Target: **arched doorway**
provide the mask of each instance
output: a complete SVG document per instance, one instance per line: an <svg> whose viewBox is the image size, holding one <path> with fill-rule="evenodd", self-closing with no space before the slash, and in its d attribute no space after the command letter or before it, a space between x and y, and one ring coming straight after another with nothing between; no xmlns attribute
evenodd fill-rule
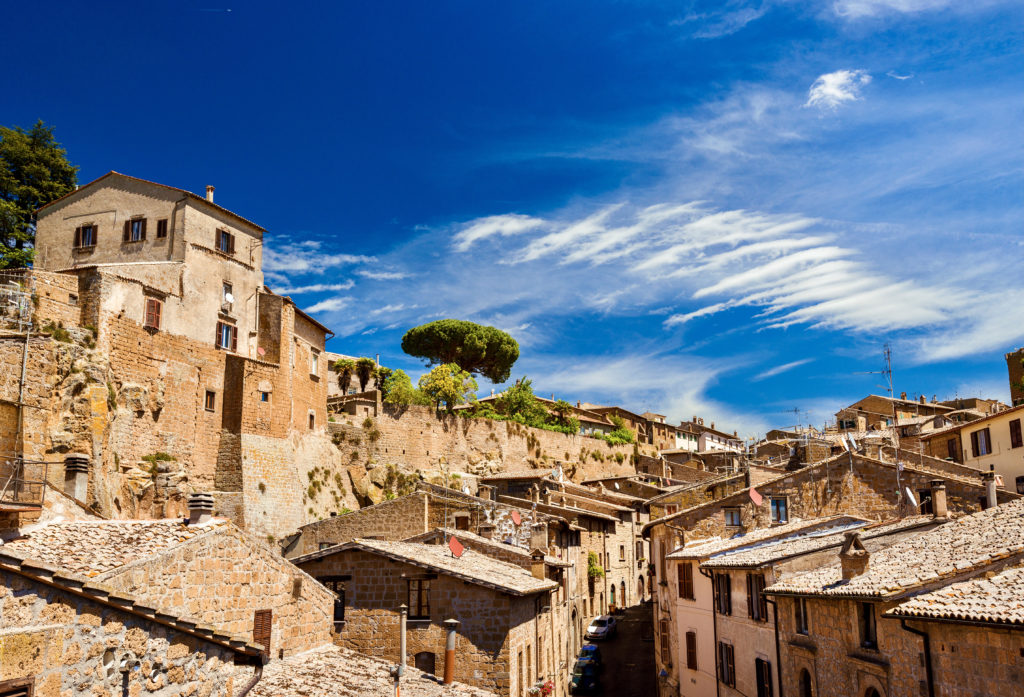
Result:
<svg viewBox="0 0 1024 697"><path fill-rule="evenodd" d="M813 690L810 673L805 668L801 672L799 682L799 691L800 697L813 697Z"/></svg>
<svg viewBox="0 0 1024 697"><path fill-rule="evenodd" d="M616 587L613 582L610 587L610 605L614 607L616 603Z"/></svg>
<svg viewBox="0 0 1024 697"><path fill-rule="evenodd" d="M879 691L873 687L869 687L865 694L865 697L881 697Z"/></svg>
<svg viewBox="0 0 1024 697"><path fill-rule="evenodd" d="M641 603L644 599L645 594L644 591L644 580L641 574L638 578L637 589L638 599Z"/></svg>
<svg viewBox="0 0 1024 697"><path fill-rule="evenodd" d="M620 602L623 608L629 605L627 601L626 594L626 585L624 580L620 580Z"/></svg>
<svg viewBox="0 0 1024 697"><path fill-rule="evenodd" d="M575 654L578 648L577 640L578 638L578 616L577 611L574 607L571 614L570 631L570 653Z"/></svg>

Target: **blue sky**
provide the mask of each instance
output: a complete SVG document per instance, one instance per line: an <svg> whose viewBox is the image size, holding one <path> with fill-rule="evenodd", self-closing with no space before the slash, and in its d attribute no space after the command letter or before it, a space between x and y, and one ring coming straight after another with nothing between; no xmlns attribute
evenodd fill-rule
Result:
<svg viewBox="0 0 1024 697"><path fill-rule="evenodd" d="M423 366L400 352L400 336L412 325L442 317L466 318L508 329L522 344L513 376L528 375L540 393L666 413L675 420L698 414L748 435L773 426L821 420L866 393L879 391L882 344L892 343L896 392L1009 398L1003 353L1024 344L1024 10L1019 2L922 0L651 2L266 3L218 0L197 2L19 4L7 9L2 83L2 124L52 123L86 182L112 169L199 192L212 183L219 202L270 229L265 264L270 287L290 294L338 333L328 348L348 354L381 354L384 363L418 375Z"/></svg>

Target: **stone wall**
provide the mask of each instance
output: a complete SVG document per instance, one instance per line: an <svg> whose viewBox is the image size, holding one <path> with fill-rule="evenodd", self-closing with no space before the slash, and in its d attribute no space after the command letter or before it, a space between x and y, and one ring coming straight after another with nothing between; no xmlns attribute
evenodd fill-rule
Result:
<svg viewBox="0 0 1024 697"><path fill-rule="evenodd" d="M170 608L227 632L253 640L253 618L255 610L272 609L272 635L270 651L273 657L288 656L330 643L333 611L333 594L291 564L282 559L277 551L237 529L229 526L211 534L200 536L163 554L124 566L98 579L106 584L133 594L162 608Z"/></svg>
<svg viewBox="0 0 1024 697"><path fill-rule="evenodd" d="M60 697L73 694L119 694L176 697L186 694L202 697L230 697L252 676L253 668L234 665L234 651L135 615L42 583L12 571L0 570L0 682L33 678L35 697ZM141 661L141 670L127 674L127 684L118 669L120 660L126 656Z"/></svg>
<svg viewBox="0 0 1024 697"><path fill-rule="evenodd" d="M298 541L288 552L289 558L317 551L324 545L331 546L351 541L357 538L369 538L393 540L401 540L428 531L427 494L415 493L350 513L329 518L303 527Z"/></svg>

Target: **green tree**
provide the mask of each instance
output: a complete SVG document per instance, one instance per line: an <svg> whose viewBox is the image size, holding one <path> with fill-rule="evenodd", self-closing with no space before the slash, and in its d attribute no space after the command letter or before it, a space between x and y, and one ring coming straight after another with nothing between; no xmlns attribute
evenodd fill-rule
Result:
<svg viewBox="0 0 1024 697"><path fill-rule="evenodd" d="M378 366L375 371L374 376L376 387L381 393L383 399L386 395L385 384L388 378L392 373L392 369L382 366Z"/></svg>
<svg viewBox="0 0 1024 697"><path fill-rule="evenodd" d="M338 381L342 394L347 394L350 386L355 369L355 362L350 359L340 358L334 364L334 368L338 373Z"/></svg>
<svg viewBox="0 0 1024 697"><path fill-rule="evenodd" d="M402 369L396 369L387 376L383 382L384 403L405 406L413 404L430 405L430 400L423 395L421 391L414 387L408 375Z"/></svg>
<svg viewBox="0 0 1024 697"><path fill-rule="evenodd" d="M420 378L419 387L423 394L438 408L443 405L450 414L456 405L465 403L471 399L478 388L476 381L472 378L471 374L454 363L446 363L438 366Z"/></svg>
<svg viewBox="0 0 1024 697"><path fill-rule="evenodd" d="M365 357L361 357L355 363L355 373L360 385L360 392L365 392L370 379L374 376L377 367L375 360Z"/></svg>
<svg viewBox="0 0 1024 697"><path fill-rule="evenodd" d="M527 425L538 425L547 421L548 413L544 406L537 399L532 389L532 381L525 377L516 380L515 384L507 389L495 400L497 410L504 415L511 417L520 417L516 419Z"/></svg>
<svg viewBox="0 0 1024 697"><path fill-rule="evenodd" d="M77 168L68 162L66 152L54 138L53 128L46 126L40 119L28 132L18 127L12 128L0 127L0 268L23 267L31 263L34 253L35 227L34 217L36 209L75 190Z"/></svg>
<svg viewBox="0 0 1024 697"><path fill-rule="evenodd" d="M519 345L512 336L498 329L461 320L443 319L410 329L402 338L402 348L407 354L427 360L428 365L456 364L469 373L483 376L495 384L508 381L512 366L519 357Z"/></svg>

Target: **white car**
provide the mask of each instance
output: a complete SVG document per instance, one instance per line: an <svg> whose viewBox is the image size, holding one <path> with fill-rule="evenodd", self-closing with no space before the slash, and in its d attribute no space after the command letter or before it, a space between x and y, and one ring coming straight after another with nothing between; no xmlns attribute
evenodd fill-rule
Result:
<svg viewBox="0 0 1024 697"><path fill-rule="evenodd" d="M609 615L603 615L593 619L586 630L586 638L595 640L598 639L606 639L615 636L617 632L617 626L615 618Z"/></svg>

